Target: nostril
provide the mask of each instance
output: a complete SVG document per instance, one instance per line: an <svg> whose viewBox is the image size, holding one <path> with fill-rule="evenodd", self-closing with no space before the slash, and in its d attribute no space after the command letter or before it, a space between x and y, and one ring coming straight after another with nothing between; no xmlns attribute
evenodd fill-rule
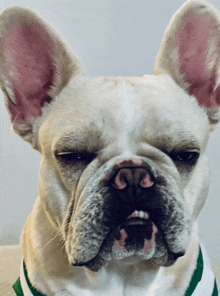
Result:
<svg viewBox="0 0 220 296"><path fill-rule="evenodd" d="M147 188L152 187L154 183L151 179L151 177L149 173L144 169L141 168L136 170L137 178L137 184L138 184L143 188Z"/></svg>
<svg viewBox="0 0 220 296"><path fill-rule="evenodd" d="M114 182L113 181L113 186L118 189L122 190L128 186L126 185L133 183L132 179L133 179L132 173L131 169L126 169L126 168L124 169L120 169L120 170L116 176Z"/></svg>

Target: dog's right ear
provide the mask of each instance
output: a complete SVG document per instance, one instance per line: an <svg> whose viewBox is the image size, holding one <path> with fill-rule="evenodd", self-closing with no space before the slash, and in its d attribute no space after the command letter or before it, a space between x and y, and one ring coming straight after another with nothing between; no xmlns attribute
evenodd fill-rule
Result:
<svg viewBox="0 0 220 296"><path fill-rule="evenodd" d="M18 7L13 7L4 11L0 16L0 84L5 98L5 102L11 118L13 129L25 140L33 144L33 127L35 120L42 115L42 108L46 105L51 103L68 82L72 76L75 76L84 72L80 63L76 56L73 55L55 31L34 13L26 8Z"/></svg>

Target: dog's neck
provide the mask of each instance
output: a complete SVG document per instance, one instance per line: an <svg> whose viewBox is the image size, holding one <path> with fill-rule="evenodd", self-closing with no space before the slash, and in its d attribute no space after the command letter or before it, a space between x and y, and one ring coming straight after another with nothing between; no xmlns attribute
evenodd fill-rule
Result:
<svg viewBox="0 0 220 296"><path fill-rule="evenodd" d="M86 296L97 296L104 295L108 296L115 294L119 296L126 295L141 295L161 296L192 295L200 295L206 289L207 295L218 295L217 287L214 275L211 268L204 246L202 246L199 251L199 255L197 259L197 265L187 289L181 285L175 286L175 282L178 277L178 274L167 273L163 267L159 268L147 262L138 262L134 259L133 262L112 262L108 266L101 269L101 272L96 273L87 271L82 267L79 268L80 279L75 278L75 282L70 279L65 279L60 283L67 288L57 292L53 296L61 296L78 295L81 293ZM20 287L24 291L24 295L40 295L44 296L52 293L43 294L35 289L31 284L28 277L25 264L23 263L21 267L21 279L13 286L16 293L20 291ZM187 293L183 294L185 290Z"/></svg>
<svg viewBox="0 0 220 296"><path fill-rule="evenodd" d="M138 258L129 258L129 260L122 260L114 261L110 262L107 266L102 268L98 273L92 272L86 269L85 270L85 274L91 285L96 286L104 290L106 294L104 295L108 295L108 290L110 295L114 295L114 290L117 295L129 295L130 292L132 296L138 291L140 294L142 289L144 294L145 292L153 289L153 285L156 280L160 274L160 270L161 268L155 265L151 262L143 261L139 261Z"/></svg>

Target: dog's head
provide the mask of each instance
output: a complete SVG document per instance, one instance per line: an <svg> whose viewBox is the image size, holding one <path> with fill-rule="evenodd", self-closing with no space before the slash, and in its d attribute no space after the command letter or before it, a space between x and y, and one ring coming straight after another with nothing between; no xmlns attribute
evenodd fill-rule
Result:
<svg viewBox="0 0 220 296"><path fill-rule="evenodd" d="M42 154L39 184L40 198L50 221L62 235L70 263L74 265L84 265L93 270L97 270L111 260L152 260L161 265L168 266L174 263L178 257L184 255L190 241L193 226L206 198L208 187L208 171L205 151L210 131L219 120L218 108L220 104L220 21L216 11L209 5L199 1L188 1L174 16L166 32L156 60L155 70L156 76L145 76L141 78L85 78L80 62L72 55L56 33L37 16L28 10L21 8L9 8L0 17L0 81L10 115L14 130Z"/></svg>

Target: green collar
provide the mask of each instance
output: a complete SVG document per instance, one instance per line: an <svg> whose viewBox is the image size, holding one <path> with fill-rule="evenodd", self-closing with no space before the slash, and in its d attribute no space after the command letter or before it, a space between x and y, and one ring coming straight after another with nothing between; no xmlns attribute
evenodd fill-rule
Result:
<svg viewBox="0 0 220 296"><path fill-rule="evenodd" d="M197 296L201 295L210 296L218 296L218 291L216 281L213 273L209 264L208 258L206 253L203 247L200 247L199 251L199 255L197 261L197 265L188 288L184 296ZM25 283L21 285L20 277L17 281L13 286L14 290L18 296L27 296L31 295L36 296L46 296L34 288L31 284L28 277L26 267L24 261L21 268L21 276L25 282ZM27 289L25 290L29 292L23 292L22 287ZM27 287L23 287L24 285Z"/></svg>
<svg viewBox="0 0 220 296"><path fill-rule="evenodd" d="M22 272L24 276L23 279L25 279L26 288L27 289L25 290L29 292L24 293L22 287L20 277L13 286L13 288L17 296L28 296L32 294L34 296L46 296L34 288L30 282L29 278L28 278L26 266L23 260L22 264L21 269L21 278L22 276Z"/></svg>
<svg viewBox="0 0 220 296"><path fill-rule="evenodd" d="M197 261L197 265L190 282L189 287L188 287L184 296L197 296L201 295L212 296L218 296L218 291L217 287L216 280L210 266L206 252L203 246L202 245L199 249L199 255Z"/></svg>

